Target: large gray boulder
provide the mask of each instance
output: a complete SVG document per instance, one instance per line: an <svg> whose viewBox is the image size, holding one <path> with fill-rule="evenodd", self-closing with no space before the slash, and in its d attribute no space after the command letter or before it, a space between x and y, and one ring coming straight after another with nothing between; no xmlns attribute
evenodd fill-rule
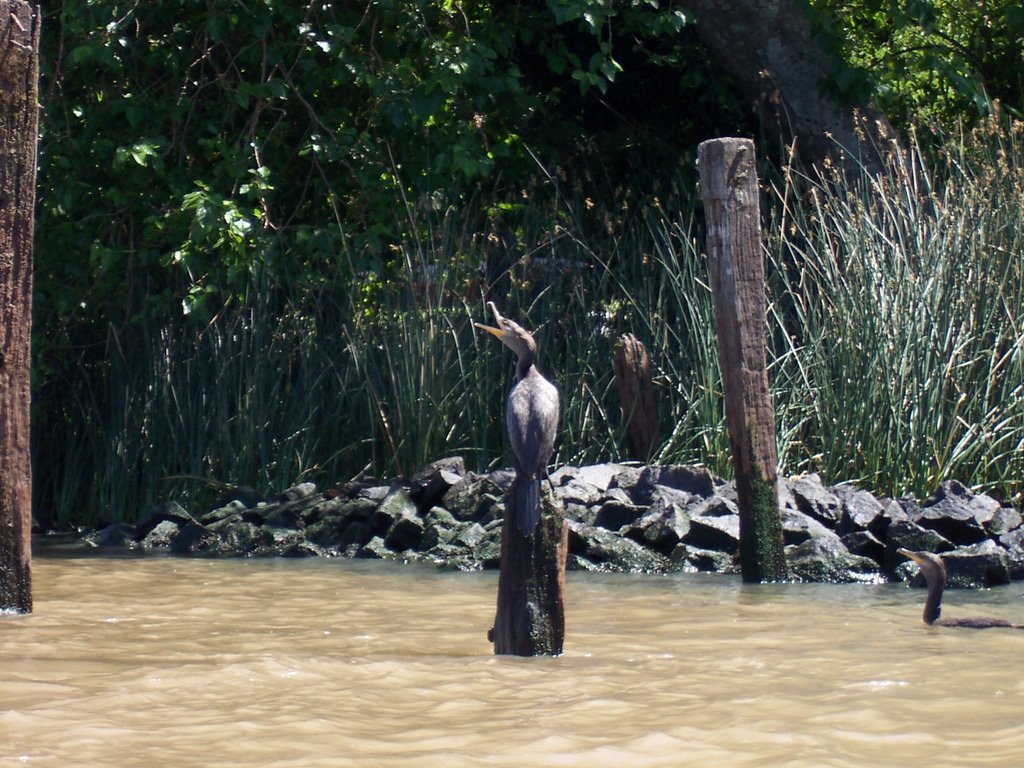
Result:
<svg viewBox="0 0 1024 768"><path fill-rule="evenodd" d="M809 539L801 544L786 548L786 557L791 576L794 580L808 582L843 583L880 583L885 581L884 576L880 573L878 563L869 558L850 553L838 536L821 536Z"/></svg>
<svg viewBox="0 0 1024 768"><path fill-rule="evenodd" d="M935 531L948 540L957 545L968 545L985 541L988 537L986 527L993 519L1001 504L987 496L975 494L957 481L948 481L941 484L937 490L927 499L918 511L914 521L921 526Z"/></svg>
<svg viewBox="0 0 1024 768"><path fill-rule="evenodd" d="M738 510L734 502L722 496L715 494L690 511L690 528L682 540L688 547L726 552L732 555L739 547L739 519Z"/></svg>
<svg viewBox="0 0 1024 768"><path fill-rule="evenodd" d="M663 555L671 555L690 530L690 518L683 505L660 498L638 519L625 527L621 533L627 537Z"/></svg>
<svg viewBox="0 0 1024 768"><path fill-rule="evenodd" d="M824 486L818 473L812 473L791 482L783 483L784 492L791 496L797 509L827 527L833 529L837 527L842 517L843 511L843 506L841 498Z"/></svg>
<svg viewBox="0 0 1024 768"><path fill-rule="evenodd" d="M569 522L569 564L573 569L619 572L633 572L656 573L665 571L670 567L667 559L631 540L618 535L608 530L579 523Z"/></svg>

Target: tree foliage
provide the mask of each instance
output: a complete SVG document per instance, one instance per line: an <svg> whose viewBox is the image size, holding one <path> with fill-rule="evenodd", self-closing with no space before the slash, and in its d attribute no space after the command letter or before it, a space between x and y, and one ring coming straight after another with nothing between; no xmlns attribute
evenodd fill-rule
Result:
<svg viewBox="0 0 1024 768"><path fill-rule="evenodd" d="M199 311L211 296L242 290L255 270L296 278L338 268L342 252L347 270L386 270L390 246L403 237L401 205L443 207L485 192L490 200L514 195L540 173L534 157L565 166L600 147L601 160L640 167L660 148L707 122L665 97L689 94L707 110L724 99L722 89L711 89L707 63L692 42L685 15L674 3L540 0L504 5L406 0L303 4L266 0L176 0L164 3L129 3L112 0L65 0L51 21L44 51L46 87L39 244L44 263L42 312L82 320L94 308L117 305L120 323L143 312L155 300L160 311Z"/></svg>
<svg viewBox="0 0 1024 768"><path fill-rule="evenodd" d="M837 92L860 98L873 98L891 119L904 128L938 123L947 125L959 119L973 120L988 113L993 102L998 100L1006 111L1019 117L1024 113L1024 8L1018 0L985 0L979 3L962 0L810 0L820 38L838 54L839 65L832 80Z"/></svg>

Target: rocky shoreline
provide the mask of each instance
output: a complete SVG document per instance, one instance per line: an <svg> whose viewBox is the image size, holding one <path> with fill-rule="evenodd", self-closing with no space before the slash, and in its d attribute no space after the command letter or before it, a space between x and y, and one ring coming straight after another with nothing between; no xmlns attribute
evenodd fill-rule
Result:
<svg viewBox="0 0 1024 768"><path fill-rule="evenodd" d="M299 484L268 500L249 489L231 488L212 509L190 512L173 500L154 507L135 526L121 523L73 534L41 534L40 545L64 551L133 552L215 557L357 557L434 563L441 567L469 570L497 568L499 561L503 497L512 475L507 469L480 475L466 471L461 457L433 461L410 478L384 484L369 478L321 491L310 483ZM1024 579L1024 525L1019 511L949 480L926 499L882 499L847 485L826 487L816 475L781 481L779 495L787 559L794 581L871 584L911 578L917 570L895 551L900 547L939 552L946 558L950 586L978 588ZM561 468L551 476L555 491L562 501L569 526L569 570L648 573L701 572L736 573L739 526L734 487L699 467L604 465Z"/></svg>

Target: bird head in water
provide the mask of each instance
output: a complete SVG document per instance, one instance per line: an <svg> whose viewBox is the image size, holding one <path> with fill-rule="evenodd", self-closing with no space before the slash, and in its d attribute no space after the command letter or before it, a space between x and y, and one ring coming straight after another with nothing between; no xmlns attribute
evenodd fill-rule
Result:
<svg viewBox="0 0 1024 768"><path fill-rule="evenodd" d="M478 328L488 332L496 337L519 357L533 357L536 353L536 344L531 334L515 322L502 316L493 302L488 302L488 306L494 315L496 327L478 323L473 324Z"/></svg>

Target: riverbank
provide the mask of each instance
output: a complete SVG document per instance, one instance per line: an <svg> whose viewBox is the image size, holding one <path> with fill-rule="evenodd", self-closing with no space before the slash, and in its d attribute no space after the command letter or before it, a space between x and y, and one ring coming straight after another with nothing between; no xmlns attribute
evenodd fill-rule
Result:
<svg viewBox="0 0 1024 768"><path fill-rule="evenodd" d="M40 534L39 546L67 551L146 552L205 557L357 557L434 563L440 567L469 570L498 567L504 492L513 476L506 469L482 475L466 471L461 457L433 461L410 478L386 483L369 478L322 490L305 482L266 500L249 488L229 488L210 509L190 510L171 500L154 507L135 525L120 523L77 533ZM1019 511L949 480L926 499L884 499L848 485L825 486L816 474L780 481L779 497L787 558L794 581L877 583L911 578L917 570L895 551L901 547L939 552L946 558L950 586L987 587L1024 579L1024 525ZM642 573L691 572L736 573L739 524L734 487L699 467L603 465L560 468L551 478L569 526L569 569L579 570Z"/></svg>

